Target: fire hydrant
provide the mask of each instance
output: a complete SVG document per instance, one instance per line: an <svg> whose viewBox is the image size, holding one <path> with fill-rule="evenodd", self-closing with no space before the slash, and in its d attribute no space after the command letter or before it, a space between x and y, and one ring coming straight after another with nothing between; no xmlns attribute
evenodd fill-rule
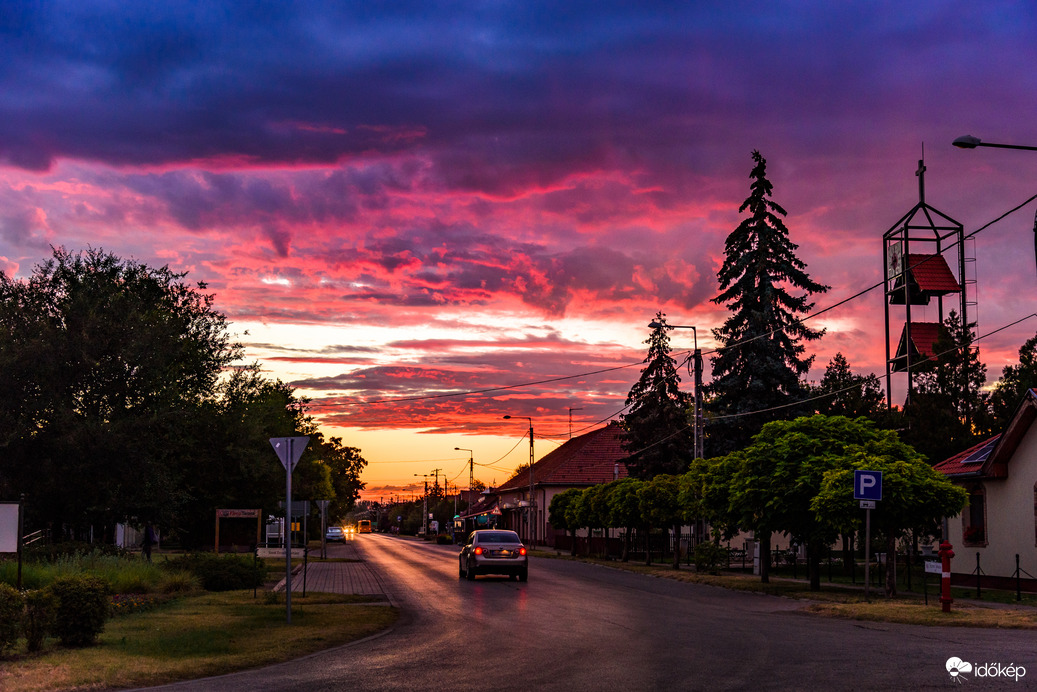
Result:
<svg viewBox="0 0 1037 692"><path fill-rule="evenodd" d="M951 570L950 561L954 556L952 545L945 540L940 543L938 554L940 556L942 564L941 595L940 600L942 604L942 611L947 613L951 612L951 604L953 600L950 589L951 586L950 581Z"/></svg>

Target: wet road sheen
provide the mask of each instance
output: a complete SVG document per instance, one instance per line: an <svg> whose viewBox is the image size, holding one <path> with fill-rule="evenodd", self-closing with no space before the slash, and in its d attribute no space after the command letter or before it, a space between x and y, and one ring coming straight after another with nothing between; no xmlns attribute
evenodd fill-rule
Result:
<svg viewBox="0 0 1037 692"><path fill-rule="evenodd" d="M357 537L359 551L381 578L404 615L391 631L364 641L270 668L167 687L171 689L218 689L222 692L277 690L595 690L840 689L945 689L953 683L944 667L949 657L1026 666L1029 680L1020 683L975 679L985 689L1021 689L1037 681L1037 653L1032 632L951 628L926 628L825 619L801 612L802 603L786 599L733 592L562 560L532 558L527 584L500 577L479 577L474 583L458 578L457 549L372 533Z"/></svg>

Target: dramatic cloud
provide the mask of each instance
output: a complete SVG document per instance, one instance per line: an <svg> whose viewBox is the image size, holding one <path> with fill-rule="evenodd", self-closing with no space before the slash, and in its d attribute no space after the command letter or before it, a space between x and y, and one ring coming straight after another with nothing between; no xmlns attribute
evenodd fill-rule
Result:
<svg viewBox="0 0 1037 692"><path fill-rule="evenodd" d="M858 371L885 374L882 290L864 291L882 279L882 234L924 195L927 202L976 230L1037 193L1037 155L992 149L956 150L949 143L963 133L1006 143L1037 144L1032 125L1035 15L1027 6L956 2L922 6L849 2L513 3L148 2L12 2L0 15L0 270L23 277L57 245L74 251L90 246L183 271L211 288L254 359L310 397L321 422L351 435L383 430L471 435L474 441L515 432L502 414L536 416L544 435L566 436L572 408L581 426L614 416L638 373L648 321L660 309L675 323L694 324L704 350L727 313L712 302L726 235L739 223L754 148L768 159L768 175L807 270L833 291L816 299L816 310L849 301L812 319L828 333L814 349L817 375L837 351ZM992 378L1033 332L1033 204L978 233L968 246L969 301ZM393 457L389 448L365 449L368 458ZM674 345L686 350L691 334L677 332ZM918 310L917 318L935 319L935 306Z"/></svg>

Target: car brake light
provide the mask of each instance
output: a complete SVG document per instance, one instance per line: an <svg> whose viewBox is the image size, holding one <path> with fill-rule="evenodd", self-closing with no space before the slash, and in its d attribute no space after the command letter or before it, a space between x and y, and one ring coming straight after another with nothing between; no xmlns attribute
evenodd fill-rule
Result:
<svg viewBox="0 0 1037 692"><path fill-rule="evenodd" d="M527 550L524 546L519 548L519 551L518 551L520 555L524 556L527 554Z"/></svg>
<svg viewBox="0 0 1037 692"><path fill-rule="evenodd" d="M480 545L474 549L474 553L477 555L482 555L483 553L483 549Z"/></svg>

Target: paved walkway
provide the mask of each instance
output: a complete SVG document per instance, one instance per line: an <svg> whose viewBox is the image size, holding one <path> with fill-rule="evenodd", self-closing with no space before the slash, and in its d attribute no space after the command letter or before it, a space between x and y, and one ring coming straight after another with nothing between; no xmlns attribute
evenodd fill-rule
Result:
<svg viewBox="0 0 1037 692"><path fill-rule="evenodd" d="M306 566L305 579L305 591L313 592L387 596L386 590L379 577L362 559L353 541L348 541L343 544L328 544L327 549L328 562L319 560L319 550L312 551ZM292 592L301 594L304 589L304 574L302 564L293 570ZM284 591L284 579L273 590Z"/></svg>

